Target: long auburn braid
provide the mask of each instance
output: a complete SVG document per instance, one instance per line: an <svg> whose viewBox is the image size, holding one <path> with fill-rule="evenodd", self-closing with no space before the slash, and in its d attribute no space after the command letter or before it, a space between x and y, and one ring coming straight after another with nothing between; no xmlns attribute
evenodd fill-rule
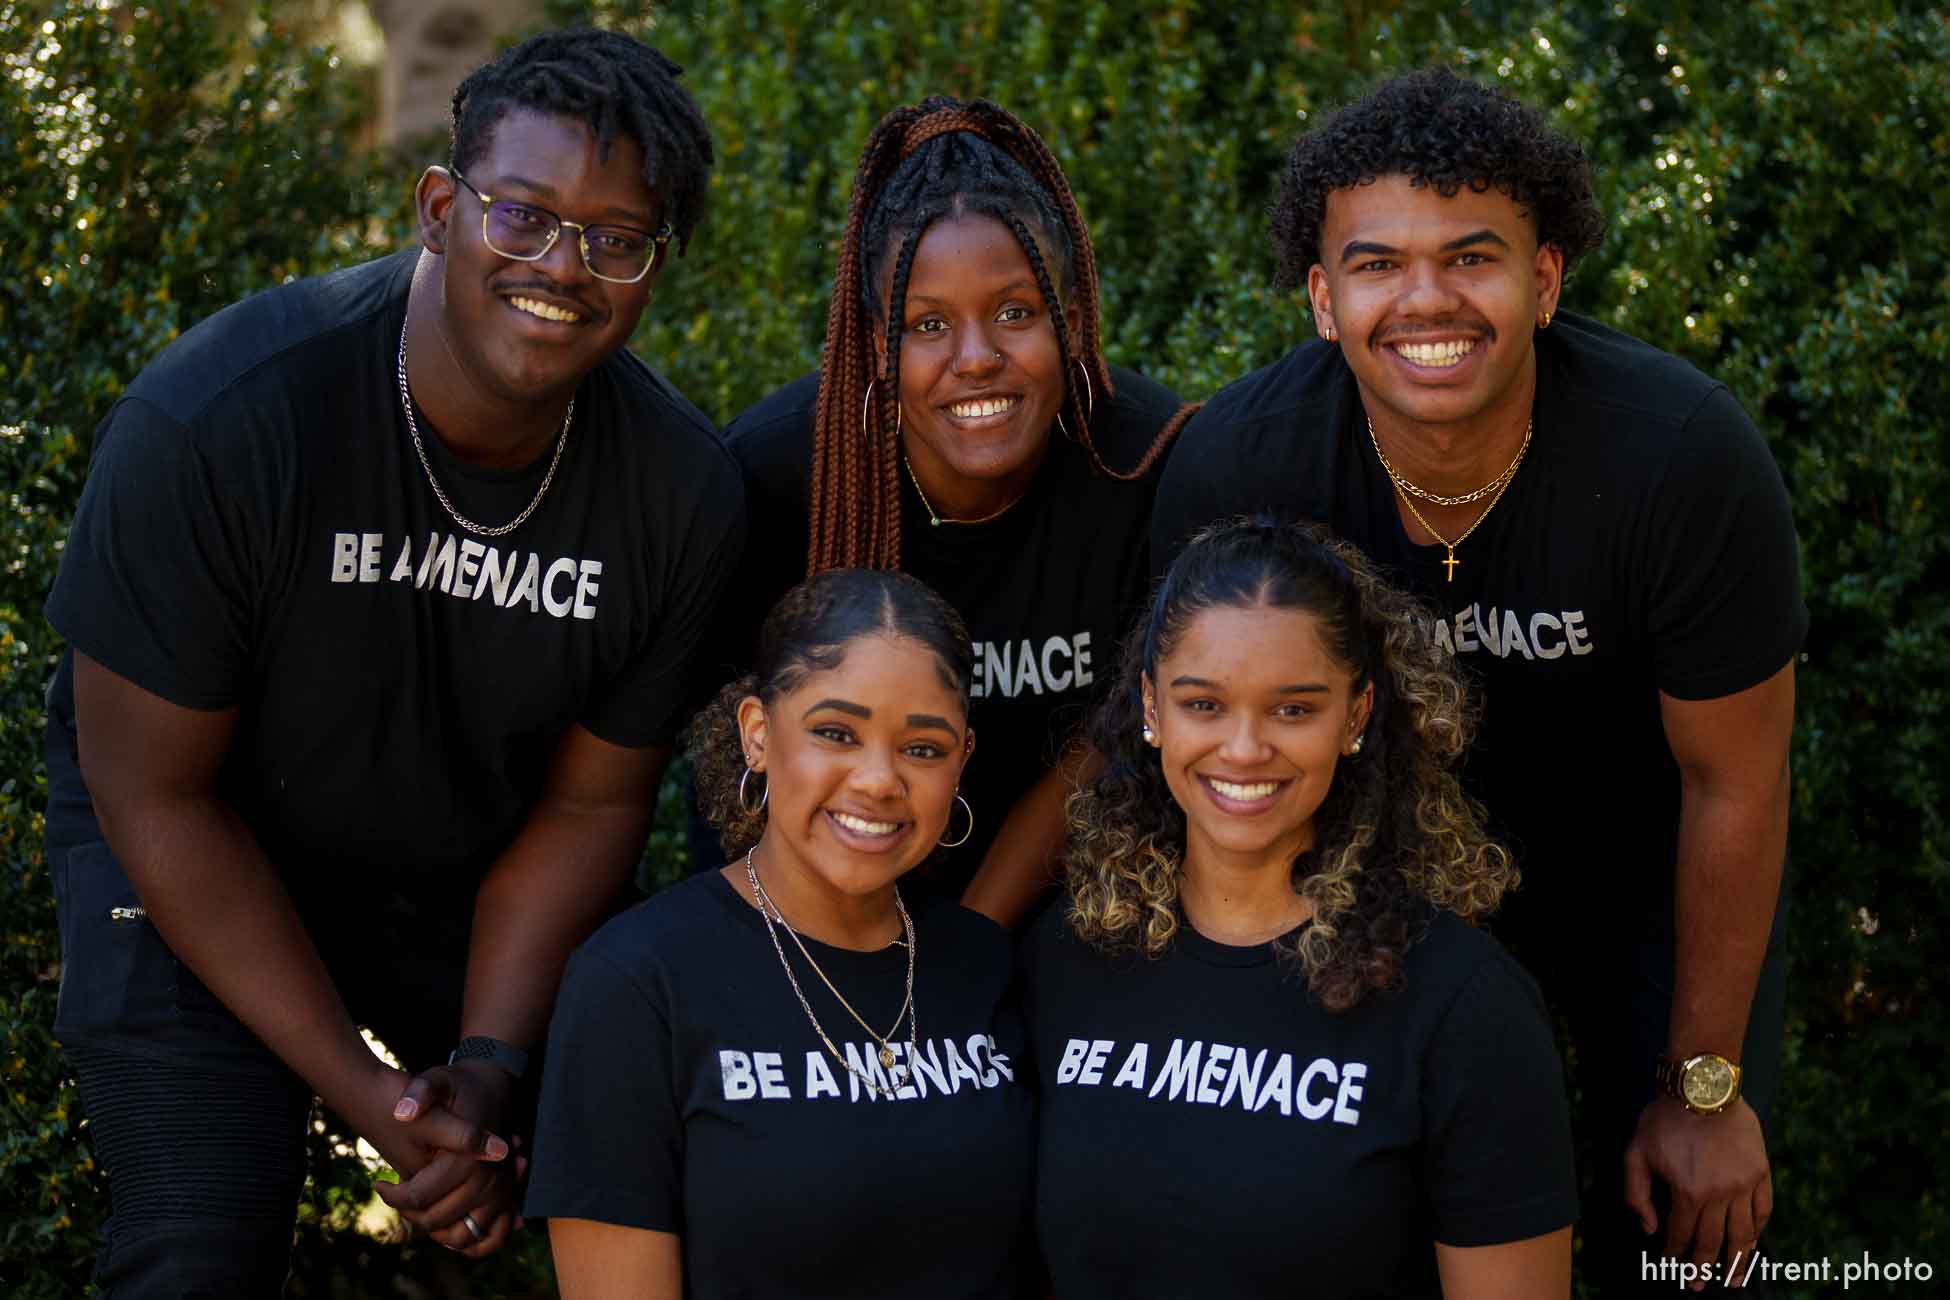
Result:
<svg viewBox="0 0 1950 1300"><path fill-rule="evenodd" d="M1095 401L1112 396L1112 380L1102 352L1098 277L1089 233L1056 157L1032 129L993 103L936 97L889 112L870 133L856 171L829 309L815 412L810 479L808 573L845 566L900 567L899 362L907 284L918 242L932 221L967 211L1001 220L1019 242L1035 274L1058 344L1065 389L1059 409L1099 473L1134 480L1149 470L1191 411L1186 407L1170 420L1132 470L1119 472L1105 464L1091 440L1090 418ZM891 256L890 298L884 321L885 373L876 374L873 328L878 311L878 273ZM1036 225L1063 259L1067 285L1050 271ZM1078 336L1073 340L1062 307L1065 287L1078 307ZM936 142L962 132L985 148Z"/></svg>

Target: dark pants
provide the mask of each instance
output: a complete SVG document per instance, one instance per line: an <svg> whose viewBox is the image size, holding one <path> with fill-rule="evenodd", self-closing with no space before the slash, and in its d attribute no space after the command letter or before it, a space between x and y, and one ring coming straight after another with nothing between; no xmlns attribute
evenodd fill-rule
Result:
<svg viewBox="0 0 1950 1300"><path fill-rule="evenodd" d="M1642 1111L1654 1097L1653 1062L1665 1050L1674 958L1669 944L1644 943L1613 961L1588 948L1581 960L1564 950L1527 952L1519 941L1512 948L1527 961L1567 1027L1573 1060L1570 1084L1581 1097L1576 1137L1587 1188L1582 1208L1575 1270L1591 1296L1675 1296L1679 1286L1653 1271L1663 1253L1666 1207L1657 1179L1653 1186L1661 1218L1658 1232L1648 1237L1623 1200L1623 1155ZM1742 1053L1742 1093L1767 1130L1770 1111L1779 1087L1786 992L1785 908L1780 908L1751 1010ZM1727 1243L1728 1255L1743 1243ZM1746 1294L1762 1295L1756 1283Z"/></svg>
<svg viewBox="0 0 1950 1300"><path fill-rule="evenodd" d="M55 1031L76 1074L96 1159L108 1177L112 1206L94 1279L111 1300L256 1300L281 1294L289 1266L295 1206L305 1173L305 1134L313 1100L311 1091L235 1018L174 955L142 915L134 891L104 842L47 846L64 953ZM411 946L387 941L395 936L362 936L365 963L343 963L340 989L358 1017L361 1006L384 1015L364 1020L409 1069L443 1059L456 1031L462 966L449 947L427 944L423 933ZM384 906L375 906L381 928L387 928Z"/></svg>

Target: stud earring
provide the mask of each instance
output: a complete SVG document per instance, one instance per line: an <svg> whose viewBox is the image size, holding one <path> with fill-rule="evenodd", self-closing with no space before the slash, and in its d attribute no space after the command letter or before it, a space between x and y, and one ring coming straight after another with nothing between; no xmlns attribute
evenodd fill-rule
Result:
<svg viewBox="0 0 1950 1300"><path fill-rule="evenodd" d="M1156 746L1157 742L1157 738L1155 732L1148 722L1142 725L1141 730L1141 736L1145 743Z"/></svg>
<svg viewBox="0 0 1950 1300"><path fill-rule="evenodd" d="M1336 339L1336 329L1330 325L1325 328L1324 335L1325 342L1333 343Z"/></svg>
<svg viewBox="0 0 1950 1300"><path fill-rule="evenodd" d="M1351 742L1349 750L1350 755L1359 755L1362 749L1364 741L1364 736L1358 735Z"/></svg>
<svg viewBox="0 0 1950 1300"><path fill-rule="evenodd" d="M1553 313L1546 311L1541 316L1539 322L1539 330L1548 329L1553 318Z"/></svg>

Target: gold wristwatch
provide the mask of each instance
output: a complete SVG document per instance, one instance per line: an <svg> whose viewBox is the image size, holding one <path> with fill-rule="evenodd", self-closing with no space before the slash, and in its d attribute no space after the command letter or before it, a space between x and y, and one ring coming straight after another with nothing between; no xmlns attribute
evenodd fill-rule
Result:
<svg viewBox="0 0 1950 1300"><path fill-rule="evenodd" d="M1710 1051L1679 1060L1663 1056L1658 1058L1654 1074L1660 1091L1696 1114L1717 1114L1729 1108L1739 1097L1742 1072L1740 1065Z"/></svg>

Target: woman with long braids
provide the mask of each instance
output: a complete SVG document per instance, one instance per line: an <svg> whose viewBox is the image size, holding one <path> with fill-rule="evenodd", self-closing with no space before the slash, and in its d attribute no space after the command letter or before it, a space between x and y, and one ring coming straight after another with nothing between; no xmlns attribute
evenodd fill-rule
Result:
<svg viewBox="0 0 1950 1300"><path fill-rule="evenodd" d="M1565 1300L1576 1202L1565 1091L1549 1025L1534 983L1476 922L1495 908L1516 874L1451 770L1471 734L1466 695L1419 607L1383 583L1358 551L1308 527L1238 520L1209 527L1176 559L1127 647L1116 684L1089 727L1105 770L1071 802L1066 907L1049 909L1027 936L1021 970L1039 1088L1038 1231L1056 1294L1067 1300L1138 1295L1447 1297L1451 1300Z"/></svg>
<svg viewBox="0 0 1950 1300"><path fill-rule="evenodd" d="M953 609L918 580L897 572L845 568L821 573L791 591L764 622L753 673L728 684L693 726L699 793L735 857L723 870L697 875L611 921L572 958L552 1023L526 1213L546 1216L565 1300L828 1296L987 1300L1017 1295L1027 1248L1033 1126L1029 1093L1015 1075L1022 1030L1002 1004L1010 973L1010 939L996 924L964 908L911 909L896 881L936 850L975 738L967 720L972 664L968 633Z"/></svg>
<svg viewBox="0 0 1950 1300"><path fill-rule="evenodd" d="M728 442L744 467L752 504L746 580L734 594L727 644L745 645L760 613L802 574L847 565L905 569L937 588L969 623L975 650L972 710L986 742L963 790L972 816L950 826L951 849L915 891L959 898L1011 924L1042 889L1062 837L1062 806L1082 757L1068 745L1145 590L1147 529L1160 455L1183 417L1175 394L1103 359L1096 266L1089 236L1058 162L1034 131L993 103L935 98L890 112L869 135L857 172L833 287L821 369L757 403L728 426Z"/></svg>

